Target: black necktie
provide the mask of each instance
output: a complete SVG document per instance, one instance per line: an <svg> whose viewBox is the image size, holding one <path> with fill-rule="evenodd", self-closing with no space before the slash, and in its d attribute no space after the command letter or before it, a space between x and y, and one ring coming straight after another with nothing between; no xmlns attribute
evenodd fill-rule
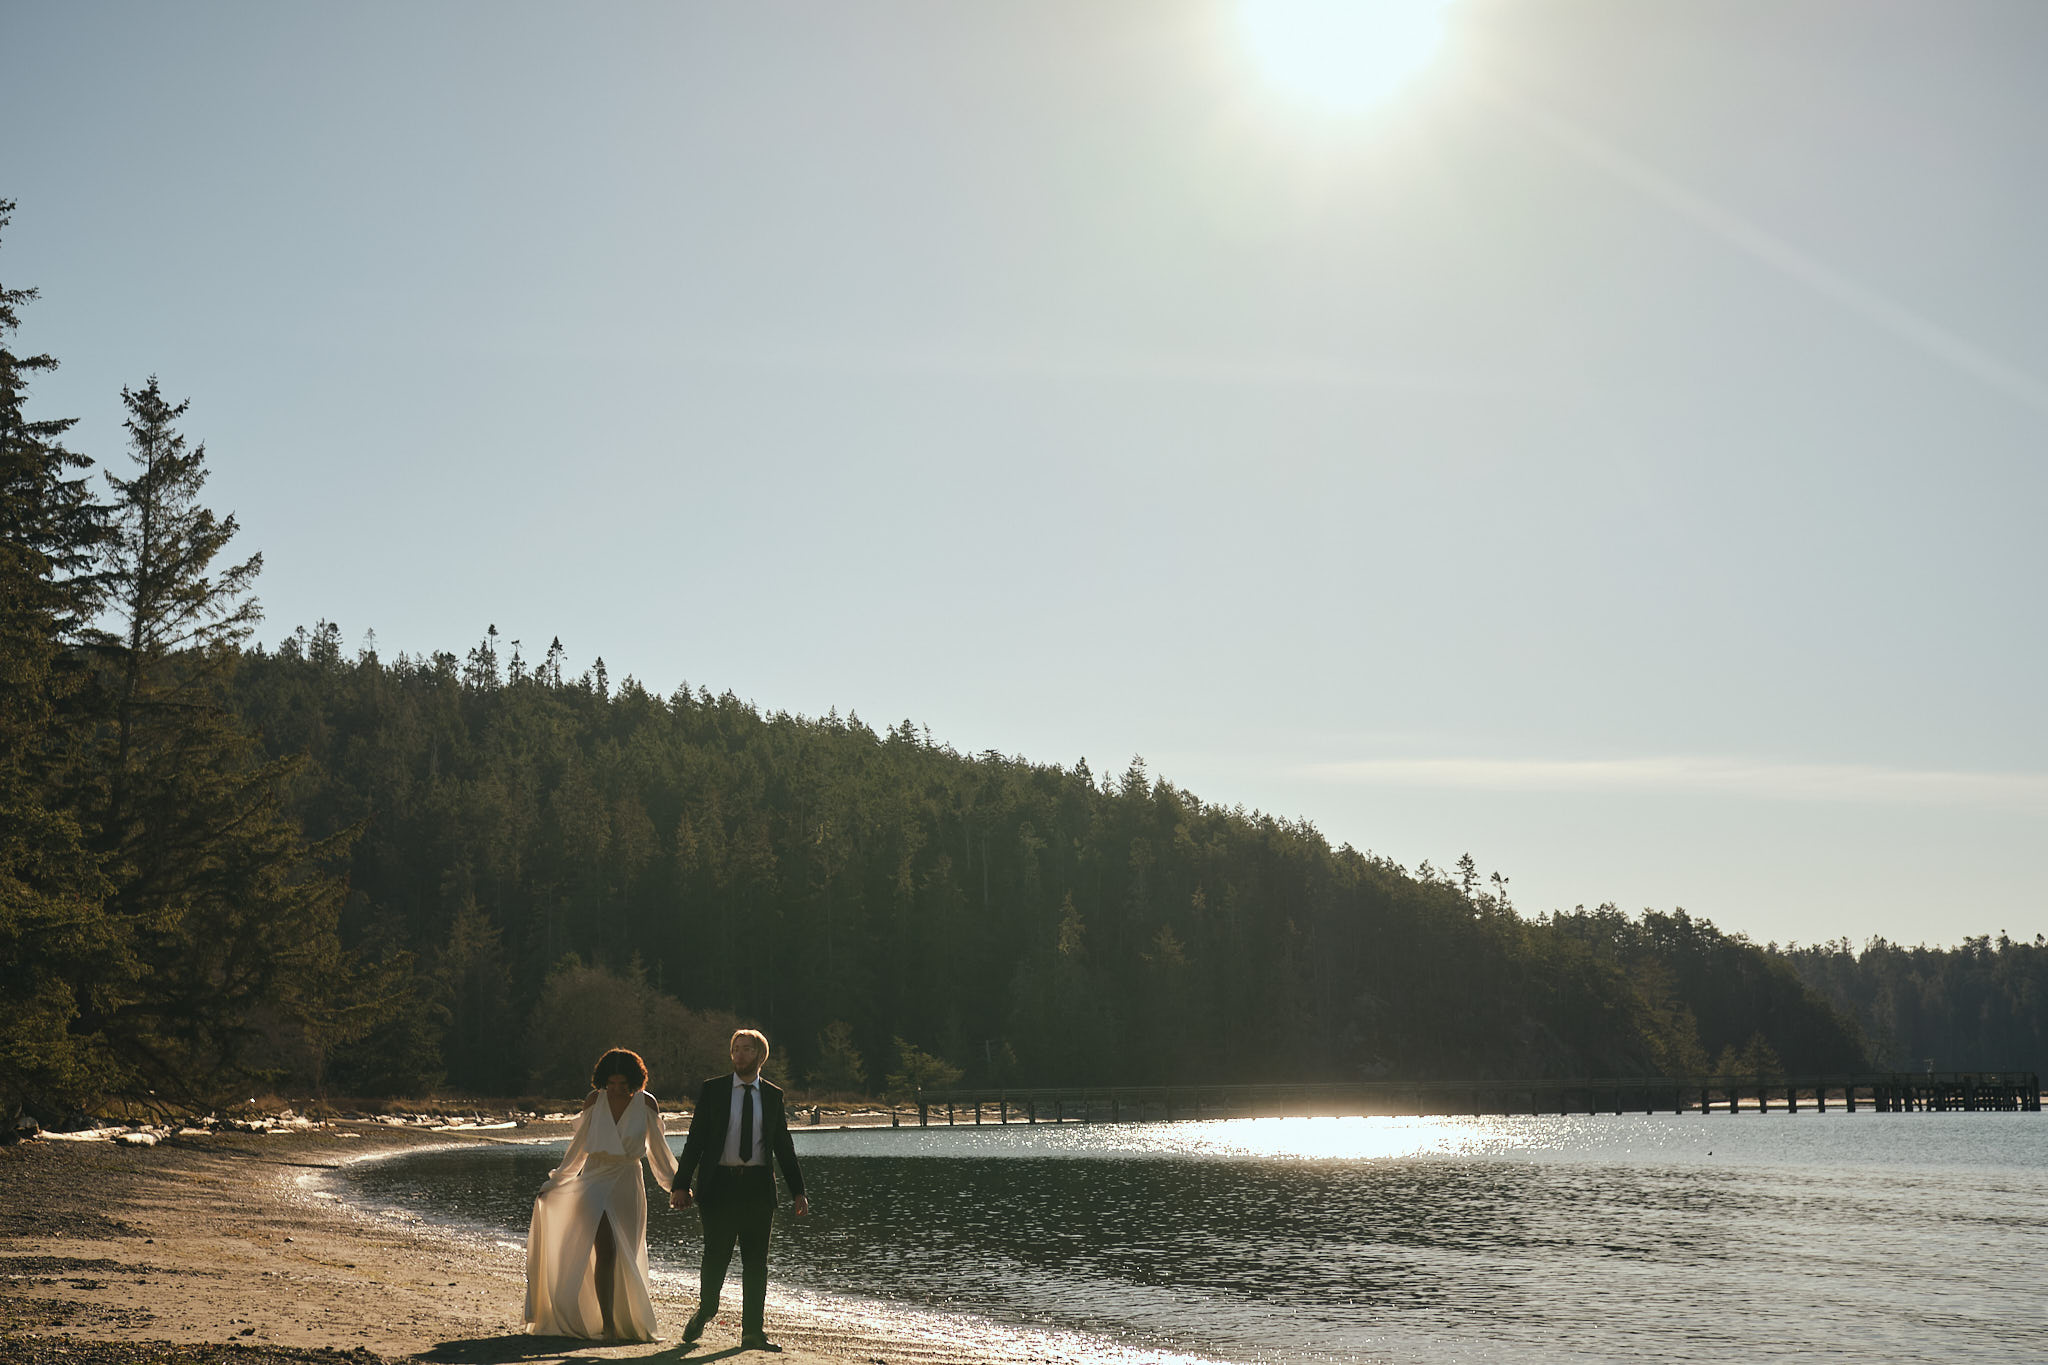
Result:
<svg viewBox="0 0 2048 1365"><path fill-rule="evenodd" d="M753 1154L754 1132L754 1088L752 1084L748 1084L743 1087L742 1108L739 1135L739 1159L744 1164L750 1162Z"/></svg>

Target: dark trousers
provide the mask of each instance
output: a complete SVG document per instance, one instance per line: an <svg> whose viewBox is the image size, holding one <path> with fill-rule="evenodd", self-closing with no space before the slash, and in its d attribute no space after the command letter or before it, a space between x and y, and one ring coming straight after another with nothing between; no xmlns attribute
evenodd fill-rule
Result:
<svg viewBox="0 0 2048 1365"><path fill-rule="evenodd" d="M699 1204L704 1241L698 1313L708 1318L716 1309L736 1242L740 1249L742 1270L742 1337L764 1333L767 1256L774 1209L773 1179L767 1167L722 1168L718 1173L720 1198Z"/></svg>

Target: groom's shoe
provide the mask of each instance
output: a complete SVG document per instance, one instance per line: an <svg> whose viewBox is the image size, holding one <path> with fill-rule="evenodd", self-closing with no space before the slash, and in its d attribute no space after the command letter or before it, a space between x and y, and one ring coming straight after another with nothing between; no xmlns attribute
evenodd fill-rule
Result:
<svg viewBox="0 0 2048 1365"><path fill-rule="evenodd" d="M715 1315L715 1310L708 1312L700 1310L690 1317L682 1332L681 1339L685 1344L695 1343L702 1337L709 1322Z"/></svg>
<svg viewBox="0 0 2048 1365"><path fill-rule="evenodd" d="M759 1351L779 1354L783 1348L770 1340L763 1333L754 1333L743 1336L739 1346L742 1351Z"/></svg>

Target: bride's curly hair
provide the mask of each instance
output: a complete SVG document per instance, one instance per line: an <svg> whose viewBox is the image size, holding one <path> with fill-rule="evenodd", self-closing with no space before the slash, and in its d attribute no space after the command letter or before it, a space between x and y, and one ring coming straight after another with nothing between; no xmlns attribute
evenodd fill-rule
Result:
<svg viewBox="0 0 2048 1365"><path fill-rule="evenodd" d="M644 1060L634 1051L615 1048L605 1053L595 1065L592 1075L593 1088L602 1089L610 1075L621 1075L632 1081L636 1090L645 1088L649 1073Z"/></svg>

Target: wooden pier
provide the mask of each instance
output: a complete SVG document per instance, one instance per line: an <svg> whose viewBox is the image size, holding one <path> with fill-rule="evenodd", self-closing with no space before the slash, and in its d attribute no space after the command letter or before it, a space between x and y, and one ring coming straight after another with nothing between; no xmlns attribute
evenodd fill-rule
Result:
<svg viewBox="0 0 2048 1365"><path fill-rule="evenodd" d="M1888 1113L2042 1111L2040 1077L2032 1072L1886 1073L1780 1078L1744 1076L1513 1080L1060 1088L987 1088L921 1092L917 1098L919 1126L973 1124L1110 1123L1287 1116L1464 1116L1564 1114L1798 1112L1802 1110Z"/></svg>

